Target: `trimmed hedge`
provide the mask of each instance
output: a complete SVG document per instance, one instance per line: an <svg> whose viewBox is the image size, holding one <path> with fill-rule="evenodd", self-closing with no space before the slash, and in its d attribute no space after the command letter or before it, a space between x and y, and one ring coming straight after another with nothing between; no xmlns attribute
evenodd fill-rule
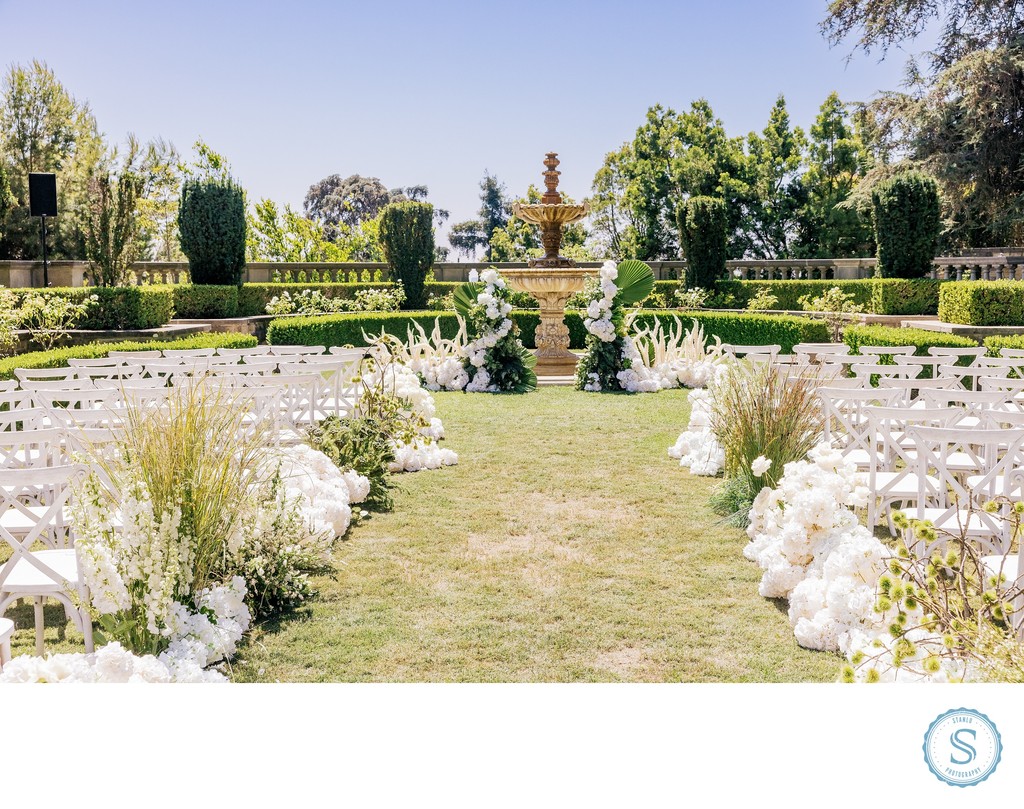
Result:
<svg viewBox="0 0 1024 809"><path fill-rule="evenodd" d="M166 341L127 341L104 343L94 343L86 345L60 348L49 351L30 352L0 360L0 380L13 379L15 368L53 368L66 366L69 359L86 359L107 357L110 351L129 351L163 349L236 348L251 347L257 345L257 339L250 335L227 333L208 333Z"/></svg>
<svg viewBox="0 0 1024 809"><path fill-rule="evenodd" d="M1024 335L1007 335L1005 336L992 336L984 339L983 344L988 350L989 356L999 356L1000 348L1024 349Z"/></svg>
<svg viewBox="0 0 1024 809"><path fill-rule="evenodd" d="M938 316L941 322L980 326L1024 325L1024 283L1017 281L962 281L944 283L940 291Z"/></svg>
<svg viewBox="0 0 1024 809"><path fill-rule="evenodd" d="M268 326L267 341L272 344L322 345L329 346L364 344L363 333L378 334L383 331L405 340L410 321L416 321L429 333L437 318L443 338L452 339L458 332L457 315L447 312L410 312L381 314L349 313L322 316L281 318L273 320ZM639 325L651 325L656 318L670 325L677 316L685 328L692 328L695 321L701 323L709 339L718 336L723 342L744 345L765 345L779 343L787 354L794 344L802 342L828 342L828 328L823 322L802 317L694 312L656 311L641 311L635 320ZM510 314L520 328L524 346L534 348L534 334L540 321L539 312L519 310ZM584 348L586 335L580 312L568 312L564 320L569 330L571 348Z"/></svg>
<svg viewBox="0 0 1024 809"><path fill-rule="evenodd" d="M948 283L931 279L873 279L825 280L720 281L717 288L720 293L730 293L735 296L738 306L745 306L761 289L768 289L778 300L777 309L799 310L803 308L799 300L803 296L818 297L831 287L839 287L844 294L853 295L853 302L863 307L866 312L888 315L914 315L935 314L939 307L940 285Z"/></svg>
<svg viewBox="0 0 1024 809"><path fill-rule="evenodd" d="M12 290L18 298L19 305L23 298L34 293L46 292L80 302L95 294L99 300L92 304L87 315L75 328L87 330L134 330L158 328L168 324L174 313L174 294L170 286L155 285L151 286L58 288L41 289L37 290L20 288Z"/></svg>
<svg viewBox="0 0 1024 809"><path fill-rule="evenodd" d="M176 317L184 319L225 318L237 317L239 308L239 288L232 285L189 285L175 286L174 291L174 305Z"/></svg>
<svg viewBox="0 0 1024 809"><path fill-rule="evenodd" d="M851 354L860 354L860 346L892 346L915 345L915 355L926 356L929 348L942 346L955 348L976 347L978 342L965 337L920 329L890 327L870 325L856 325L847 327L844 331L844 340L851 348ZM878 364L895 364L892 355L879 355ZM931 367L923 367L919 378L930 378L932 374ZM957 359L957 363L967 365L973 360L969 357Z"/></svg>

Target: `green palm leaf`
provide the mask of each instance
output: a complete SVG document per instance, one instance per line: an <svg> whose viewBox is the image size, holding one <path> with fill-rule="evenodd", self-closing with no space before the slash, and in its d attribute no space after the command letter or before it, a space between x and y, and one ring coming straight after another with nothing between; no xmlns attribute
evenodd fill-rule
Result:
<svg viewBox="0 0 1024 809"><path fill-rule="evenodd" d="M649 296L654 288L655 279L652 271L646 263L638 260L625 260L617 264L618 273L615 282L619 290L616 296L616 302L624 306L634 306Z"/></svg>
<svg viewBox="0 0 1024 809"><path fill-rule="evenodd" d="M467 282L456 288L453 293L453 298L456 311L465 319L468 315L468 311L477 303L477 297L483 290L485 285L480 282Z"/></svg>

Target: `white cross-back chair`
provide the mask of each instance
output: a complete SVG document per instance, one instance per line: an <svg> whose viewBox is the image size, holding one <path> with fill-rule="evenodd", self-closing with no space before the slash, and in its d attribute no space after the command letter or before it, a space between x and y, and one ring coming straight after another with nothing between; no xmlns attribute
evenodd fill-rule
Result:
<svg viewBox="0 0 1024 809"><path fill-rule="evenodd" d="M940 534L931 547L920 540L914 540L915 552L921 555L930 555L934 545L944 545L948 538L943 533L964 537L978 544L983 552L1001 555L1009 551L1012 537L1008 533L1008 525L999 514L991 514L979 507L972 506L999 496L1007 478L1020 464L1024 435L1023 430L918 426L910 425L905 432L914 446L913 462L920 486L918 504L906 512L910 518L930 521ZM976 474L969 477L971 485L951 459L970 455L977 470ZM929 494L928 479L931 475L939 481L939 493L934 506L926 506Z"/></svg>
<svg viewBox="0 0 1024 809"><path fill-rule="evenodd" d="M949 389L927 388L920 391L919 396L926 407L947 407L954 406L963 408L966 414L957 423L962 427L976 426L981 422L983 411L995 408L1006 410L1016 409L1009 402L1010 394L1005 391L998 390L978 391L968 390L958 387Z"/></svg>
<svg viewBox="0 0 1024 809"><path fill-rule="evenodd" d="M895 406L900 395L900 391L868 388L852 389L823 387L816 391L822 406L824 440L834 443L848 460L854 462L859 470L869 470L872 455L877 452L875 439L865 411L872 406Z"/></svg>
<svg viewBox="0 0 1024 809"><path fill-rule="evenodd" d="M271 345L269 354L273 356L288 356L317 355L325 353L326 349L324 345L316 346L286 345Z"/></svg>
<svg viewBox="0 0 1024 809"><path fill-rule="evenodd" d="M979 386L977 380L982 377L1007 377L1010 371L1008 367L981 366L975 365L965 366L951 365L940 365L938 371L940 376L955 377L966 390L978 390Z"/></svg>
<svg viewBox="0 0 1024 809"><path fill-rule="evenodd" d="M369 349L367 346L358 347L333 346L328 350L331 355L344 357L350 360L360 360L367 356Z"/></svg>
<svg viewBox="0 0 1024 809"><path fill-rule="evenodd" d="M113 358L129 358L135 360L147 360L158 359L162 356L160 350L144 350L130 351L112 350L108 352L108 357Z"/></svg>
<svg viewBox="0 0 1024 809"><path fill-rule="evenodd" d="M781 345L774 344L770 345L746 345L722 344L722 351L736 358L741 357L747 357L752 359L758 355L767 355L773 358L777 356L781 351Z"/></svg>
<svg viewBox="0 0 1024 809"><path fill-rule="evenodd" d="M983 356L987 353L987 349L983 346L971 347L955 347L933 346L928 348L928 354L934 356L938 356L962 358L969 357L972 363L979 357Z"/></svg>
<svg viewBox="0 0 1024 809"><path fill-rule="evenodd" d="M914 406L918 399L922 390L929 389L951 389L959 387L954 379L942 378L913 378L881 377L878 381L878 388L893 389L901 391L900 404L904 406ZM924 403L917 403L920 407Z"/></svg>
<svg viewBox="0 0 1024 809"><path fill-rule="evenodd" d="M14 371L15 376L24 388L26 382L38 382L46 380L71 380L76 378L76 369L69 367L60 367L56 368L15 368Z"/></svg>
<svg viewBox="0 0 1024 809"><path fill-rule="evenodd" d="M0 569L0 617L17 599L31 599L34 605L37 655L43 653L43 602L49 597L62 604L68 617L83 634L87 653L93 651L92 624L87 608L76 606L74 595L81 604L89 604L89 594L80 570L65 511L71 496L71 480L82 471L80 467L69 466L16 470L0 470L0 539L11 548L11 555ZM39 543L46 545L43 549L37 547Z"/></svg>
<svg viewBox="0 0 1024 809"><path fill-rule="evenodd" d="M36 407L25 407L12 410L0 410L0 432L38 430L50 426L48 413L45 409Z"/></svg>
<svg viewBox="0 0 1024 809"><path fill-rule="evenodd" d="M164 358L204 358L214 356L216 349L212 348L184 349L165 349L161 352Z"/></svg>
<svg viewBox="0 0 1024 809"><path fill-rule="evenodd" d="M54 427L40 429L0 432L0 469L23 469L62 465L64 461L65 434L63 429Z"/></svg>
<svg viewBox="0 0 1024 809"><path fill-rule="evenodd" d="M870 380L874 378L889 378L912 379L917 377L921 371L921 366L915 365L903 365L868 363L856 363L852 365L852 370L855 375L863 379Z"/></svg>
<svg viewBox="0 0 1024 809"><path fill-rule="evenodd" d="M217 355L228 358L231 357L238 359L243 357L265 355L270 352L270 345L259 345L245 348L217 348Z"/></svg>
<svg viewBox="0 0 1024 809"><path fill-rule="evenodd" d="M883 346L861 345L858 350L859 354L869 356L876 358L882 356L912 355L916 352L916 347L912 345L896 346ZM875 359L871 361L877 362L879 360Z"/></svg>
<svg viewBox="0 0 1024 809"><path fill-rule="evenodd" d="M908 426L952 426L963 412L955 408L914 409L903 407L879 407L871 406L864 409L875 445L874 451L869 454L870 465L868 479L869 495L867 525L873 530L880 516L885 515L891 533L896 534L890 509L897 504L901 507L918 503L922 488L918 476L914 448L906 433ZM939 480L927 475L924 488L930 504L934 504L938 494Z"/></svg>

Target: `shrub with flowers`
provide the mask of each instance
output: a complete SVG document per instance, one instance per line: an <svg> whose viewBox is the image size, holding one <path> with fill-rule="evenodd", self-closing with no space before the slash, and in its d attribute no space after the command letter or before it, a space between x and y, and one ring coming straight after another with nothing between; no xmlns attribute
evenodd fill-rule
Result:
<svg viewBox="0 0 1024 809"><path fill-rule="evenodd" d="M1017 578L1019 554L1004 553L985 556L981 545L968 536L965 527L970 524L979 505L967 503L961 529L941 532L928 522L908 519L900 512L893 517L902 539L878 583L875 606L879 624L875 631L857 633L847 649L849 664L844 668L843 679L848 682L927 681L931 682L976 681L1024 682L1024 650L1020 642L1024 601L1024 580ZM998 517L1008 537L1020 538L1024 503L1002 496L979 507Z"/></svg>
<svg viewBox="0 0 1024 809"><path fill-rule="evenodd" d="M303 315L318 315L348 312L377 311L398 311L405 300L405 293L400 281L393 288L366 289L358 290L353 298L330 297L315 289L303 289L293 294L287 291L270 299L266 307L267 314L276 315L298 314Z"/></svg>
<svg viewBox="0 0 1024 809"><path fill-rule="evenodd" d="M433 397L421 384L419 376L400 360L404 350L400 340L386 334L374 338L361 368L362 390L353 413L354 418L374 418L386 423L394 458L388 465L391 472L417 471L457 464L458 458L454 451L441 447L439 442L444 439L444 428L440 419L436 417L436 407Z"/></svg>
<svg viewBox="0 0 1024 809"><path fill-rule="evenodd" d="M465 320L472 338L463 348L463 368L469 380L465 386L466 392L507 392L524 393L535 389L537 381L534 369L537 358L521 344L518 327L509 316L512 310L512 292L496 270L490 267L477 277L475 270L470 273L470 281L454 291L455 309Z"/></svg>
<svg viewBox="0 0 1024 809"><path fill-rule="evenodd" d="M595 283L590 283L587 288L590 297L583 320L587 335L584 355L576 367L576 389L592 391L641 390L659 390L659 383L645 368L634 341L628 335L625 310L646 298L654 288L654 276L649 267L642 261L630 260L617 264L611 261L605 262Z"/></svg>

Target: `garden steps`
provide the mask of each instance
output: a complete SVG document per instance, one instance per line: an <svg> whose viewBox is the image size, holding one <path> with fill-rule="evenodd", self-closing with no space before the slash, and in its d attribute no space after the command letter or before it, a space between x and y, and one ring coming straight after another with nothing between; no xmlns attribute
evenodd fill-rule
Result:
<svg viewBox="0 0 1024 809"><path fill-rule="evenodd" d="M571 387L575 384L575 380L574 376L568 375L563 376L538 376L538 387Z"/></svg>

